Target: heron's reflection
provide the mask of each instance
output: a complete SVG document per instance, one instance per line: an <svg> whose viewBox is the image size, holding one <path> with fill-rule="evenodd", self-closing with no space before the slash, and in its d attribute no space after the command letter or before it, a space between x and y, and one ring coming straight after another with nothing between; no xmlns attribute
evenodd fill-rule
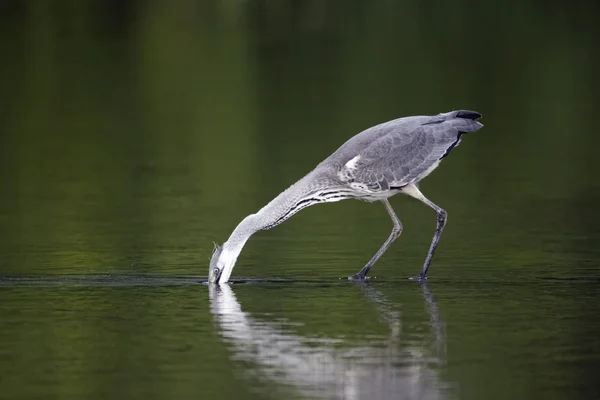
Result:
<svg viewBox="0 0 600 400"><path fill-rule="evenodd" d="M380 292L367 284L360 284L367 298L375 303L382 319L390 327L387 341L374 343L366 337L362 344L349 347L346 343L339 345L343 340L314 340L283 330L280 324L258 320L242 310L231 287L227 285L210 287L211 309L221 334L231 346L230 350L234 352L234 359L255 363L260 376L276 383L295 388L301 395L324 398L363 399L445 399L449 386L440 379L437 368L445 357L444 345L445 339L444 331L434 299L426 284L421 284L434 343L401 343L402 328L400 314Z"/></svg>

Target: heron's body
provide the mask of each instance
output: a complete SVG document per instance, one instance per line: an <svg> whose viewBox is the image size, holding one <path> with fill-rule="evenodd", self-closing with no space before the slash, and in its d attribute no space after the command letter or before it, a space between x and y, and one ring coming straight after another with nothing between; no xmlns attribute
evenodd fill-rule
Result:
<svg viewBox="0 0 600 400"><path fill-rule="evenodd" d="M392 233L380 249L360 272L350 278L363 280L371 267L401 232L402 225L386 199L398 193L407 194L420 200L435 210L438 216L437 229L419 279L424 279L446 220L446 212L423 196L417 186L418 182L430 174L460 141L462 134L479 130L483 125L475 120L482 116L476 112L460 110L431 116L416 116L397 119L374 126L352 137L308 174L283 192L255 214L251 214L240 223L222 247L217 246L212 258L209 273L212 280L222 283L227 282L239 254L248 238L257 231L271 228L281 223L302 209L315 204L351 199L357 199L370 202L379 200L383 202L394 223Z"/></svg>

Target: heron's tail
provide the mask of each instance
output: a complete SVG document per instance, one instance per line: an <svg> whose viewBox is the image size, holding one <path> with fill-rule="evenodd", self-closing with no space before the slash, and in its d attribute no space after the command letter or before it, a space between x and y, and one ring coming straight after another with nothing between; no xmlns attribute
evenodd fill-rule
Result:
<svg viewBox="0 0 600 400"><path fill-rule="evenodd" d="M474 111L466 110L458 110L453 113L455 118L461 118L465 119L476 120L482 117L483 116L479 113Z"/></svg>
<svg viewBox="0 0 600 400"><path fill-rule="evenodd" d="M447 121L452 120L454 127L458 129L460 133L466 133L475 132L483 127L482 123L475 121L483 116L479 113L474 111L466 110L458 110L448 113Z"/></svg>

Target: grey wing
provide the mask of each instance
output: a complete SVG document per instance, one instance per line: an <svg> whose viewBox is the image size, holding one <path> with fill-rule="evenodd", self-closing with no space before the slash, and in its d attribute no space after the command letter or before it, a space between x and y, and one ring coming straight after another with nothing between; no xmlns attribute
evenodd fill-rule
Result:
<svg viewBox="0 0 600 400"><path fill-rule="evenodd" d="M435 117L429 121L409 130L399 128L376 140L360 151L343 166L339 172L339 177L344 182L365 190L376 192L401 187L421 179L435 169L441 160L459 143L461 134L479 129L482 125L475 121L462 119L447 119Z"/></svg>

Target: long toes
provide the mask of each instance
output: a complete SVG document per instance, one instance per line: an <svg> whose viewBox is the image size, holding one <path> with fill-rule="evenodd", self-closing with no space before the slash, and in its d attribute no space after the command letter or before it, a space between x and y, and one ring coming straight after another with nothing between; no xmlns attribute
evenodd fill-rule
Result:
<svg viewBox="0 0 600 400"><path fill-rule="evenodd" d="M411 277L411 278L408 279L418 281L423 281L427 280L427 276L424 276L419 274L419 275Z"/></svg>

